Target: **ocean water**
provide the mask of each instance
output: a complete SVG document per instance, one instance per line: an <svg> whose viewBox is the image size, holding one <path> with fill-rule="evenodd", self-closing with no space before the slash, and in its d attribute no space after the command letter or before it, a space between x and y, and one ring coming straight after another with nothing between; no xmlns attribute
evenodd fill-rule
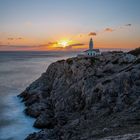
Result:
<svg viewBox="0 0 140 140"><path fill-rule="evenodd" d="M67 59L65 58L76 56L77 53L71 52L0 52L0 140L22 140L31 133L39 130L32 127L33 125L34 119L27 116L23 112L25 107L24 105L17 96L19 94L31 83L35 80L44 72L45 72L49 64L58 60L63 59Z"/></svg>

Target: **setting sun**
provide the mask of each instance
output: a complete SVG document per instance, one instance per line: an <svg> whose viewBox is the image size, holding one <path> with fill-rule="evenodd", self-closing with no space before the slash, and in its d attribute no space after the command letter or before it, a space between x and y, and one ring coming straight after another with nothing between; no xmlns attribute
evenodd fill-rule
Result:
<svg viewBox="0 0 140 140"><path fill-rule="evenodd" d="M65 48L66 46L70 45L70 41L68 40L61 40L57 43L60 45Z"/></svg>

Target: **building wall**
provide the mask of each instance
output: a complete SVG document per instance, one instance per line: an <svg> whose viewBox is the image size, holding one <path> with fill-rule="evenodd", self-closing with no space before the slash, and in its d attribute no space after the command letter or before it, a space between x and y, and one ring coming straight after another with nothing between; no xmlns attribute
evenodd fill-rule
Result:
<svg viewBox="0 0 140 140"><path fill-rule="evenodd" d="M91 56L95 56L96 54L96 52L94 51L87 51L87 55Z"/></svg>

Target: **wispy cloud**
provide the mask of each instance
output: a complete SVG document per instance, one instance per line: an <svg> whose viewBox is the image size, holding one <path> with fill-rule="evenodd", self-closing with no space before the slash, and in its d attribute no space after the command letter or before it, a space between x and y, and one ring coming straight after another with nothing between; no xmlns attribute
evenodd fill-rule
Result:
<svg viewBox="0 0 140 140"><path fill-rule="evenodd" d="M23 45L15 45L5 44L1 44L0 46L0 50L4 50L2 51L7 50L20 50L18 51L22 50L20 51L25 50L39 50L37 46L33 46Z"/></svg>
<svg viewBox="0 0 140 140"><path fill-rule="evenodd" d="M133 25L131 24L125 24L125 26L129 26L129 27Z"/></svg>
<svg viewBox="0 0 140 140"><path fill-rule="evenodd" d="M48 42L48 45L55 45L59 43L56 41L54 42Z"/></svg>
<svg viewBox="0 0 140 140"><path fill-rule="evenodd" d="M61 50L59 51L64 50L69 50L74 49L81 46L82 46L86 45L82 43L75 43L68 45L65 47L64 47L60 45L58 45L60 44L56 41L52 42L49 42L45 44L42 44L38 45L38 48L41 49L51 50L51 49L55 50L53 49L57 50ZM37 46L36 45L36 47L37 47Z"/></svg>
<svg viewBox="0 0 140 140"><path fill-rule="evenodd" d="M37 45L40 47L48 47L53 45L57 45L59 43L55 41L56 42L49 42L45 44L43 44Z"/></svg>
<svg viewBox="0 0 140 140"><path fill-rule="evenodd" d="M115 29L109 28L105 28L104 31L107 32L111 32L115 31Z"/></svg>
<svg viewBox="0 0 140 140"><path fill-rule="evenodd" d="M25 48L26 47L27 48L32 47L34 46L22 45L14 45L4 44L0 44L0 47L4 47L17 48Z"/></svg>
<svg viewBox="0 0 140 140"><path fill-rule="evenodd" d="M74 47L84 46L86 44L82 43L74 43L76 44L72 44L65 47L67 49L72 49Z"/></svg>
<svg viewBox="0 0 140 140"><path fill-rule="evenodd" d="M96 32L92 31L88 33L80 34L79 33L79 38L84 37L88 35L89 36L93 36L91 37L103 34L107 32L111 32L109 33L113 32L121 30L119 29L124 29L125 30L132 26L132 24L128 23L129 24L125 24L121 26L111 27L107 27L103 29L101 29Z"/></svg>
<svg viewBox="0 0 140 140"><path fill-rule="evenodd" d="M87 35L92 36L96 36L98 34L95 32L91 32Z"/></svg>
<svg viewBox="0 0 140 140"><path fill-rule="evenodd" d="M14 40L23 40L23 38L22 37L12 38L14 37L10 37L6 39L11 41Z"/></svg>
<svg viewBox="0 0 140 140"><path fill-rule="evenodd" d="M7 47L9 45L5 44L0 44L0 47Z"/></svg>
<svg viewBox="0 0 140 140"><path fill-rule="evenodd" d="M79 36L80 38L83 37L83 34L80 34Z"/></svg>
<svg viewBox="0 0 140 140"><path fill-rule="evenodd" d="M108 27L110 28L105 28L104 31L107 32L111 32L116 31L120 29L125 29L125 27L129 27L133 25L131 24L125 24L125 25L118 27L112 28Z"/></svg>
<svg viewBox="0 0 140 140"><path fill-rule="evenodd" d="M24 38L21 37L19 37L15 39L19 40L22 40Z"/></svg>
<svg viewBox="0 0 140 140"><path fill-rule="evenodd" d="M14 40L14 38L7 38L7 40Z"/></svg>

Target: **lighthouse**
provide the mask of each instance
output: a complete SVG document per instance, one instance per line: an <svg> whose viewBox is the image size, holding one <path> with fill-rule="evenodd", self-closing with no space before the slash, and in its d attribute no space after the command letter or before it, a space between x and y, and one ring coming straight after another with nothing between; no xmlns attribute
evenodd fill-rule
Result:
<svg viewBox="0 0 140 140"><path fill-rule="evenodd" d="M89 50L92 50L94 45L93 42L92 38L91 37L89 44Z"/></svg>
<svg viewBox="0 0 140 140"><path fill-rule="evenodd" d="M90 38L89 45L89 49L85 51L84 51L86 56L90 56L90 57L98 55L102 54L101 53L99 49L94 49L94 43L92 38Z"/></svg>
<svg viewBox="0 0 140 140"><path fill-rule="evenodd" d="M100 50L98 49L94 49L94 42L92 38L90 38L89 43L88 50L86 50L80 54L78 54L78 57L93 57L101 54Z"/></svg>

